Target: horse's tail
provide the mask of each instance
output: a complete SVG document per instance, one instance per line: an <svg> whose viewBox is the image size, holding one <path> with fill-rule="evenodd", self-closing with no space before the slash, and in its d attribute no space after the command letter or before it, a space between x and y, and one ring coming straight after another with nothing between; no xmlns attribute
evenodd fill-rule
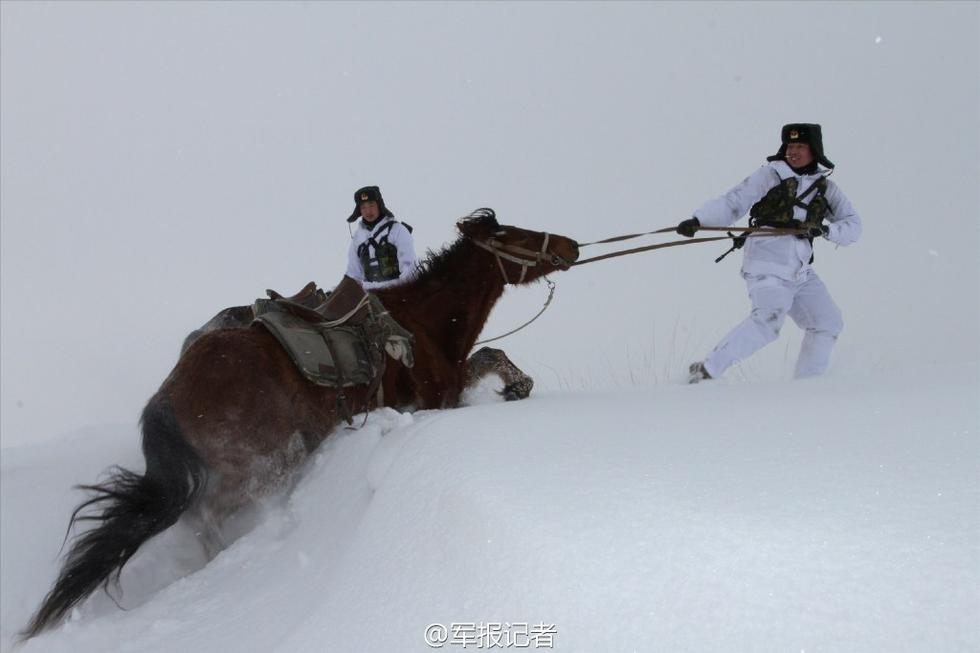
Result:
<svg viewBox="0 0 980 653"><path fill-rule="evenodd" d="M100 523L95 528L76 536L56 582L20 636L25 640L56 624L77 604L102 585L107 589L113 576L117 582L123 567L145 541L173 525L204 488L207 472L204 462L183 437L172 408L166 400L156 396L149 403L142 414L143 450L147 469L142 476L119 467L113 467L107 482L79 487L95 495L75 508L68 529L77 521L94 521Z"/></svg>

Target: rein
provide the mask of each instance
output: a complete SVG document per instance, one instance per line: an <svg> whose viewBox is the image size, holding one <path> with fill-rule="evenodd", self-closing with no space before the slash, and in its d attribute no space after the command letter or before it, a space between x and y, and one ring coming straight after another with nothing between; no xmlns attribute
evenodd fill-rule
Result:
<svg viewBox="0 0 980 653"><path fill-rule="evenodd" d="M505 284L511 283L501 260L505 260L522 265L521 274L516 283L522 283L529 267L534 267L546 260L556 266L564 265L570 267L621 256L670 247L699 243L762 237L773 237L804 234L804 229L759 227L700 227L699 231L711 231L726 232L725 236L702 237L657 244L623 250L572 262L548 250L550 235L546 232L540 250L531 250L518 246L503 243L497 239L491 238L484 240L470 239L475 245L493 254L497 262ZM529 325L541 316L551 303L556 285L550 279L544 278L549 287L549 294L541 310L532 318L518 327L499 336L475 342L473 347L507 337ZM675 232L676 227L669 227L647 232L616 236L591 242L578 244L579 248L593 245L614 243L649 235ZM736 237L733 232L741 233Z"/></svg>
<svg viewBox="0 0 980 653"><path fill-rule="evenodd" d="M699 243L741 238L773 237L791 235L798 235L804 233L803 229L753 227L700 227L699 231L715 231L728 232L728 235L722 236L693 238L629 249L576 261L571 265L580 265L610 258L670 247ZM643 236L656 234L674 232L677 227L669 227L648 232L617 236L578 245L579 247L623 241ZM739 232L743 236L734 236L731 232Z"/></svg>
<svg viewBox="0 0 980 653"><path fill-rule="evenodd" d="M557 267L564 265L571 268L572 263L557 254L548 250L548 245L550 241L550 235L546 231L540 250L531 250L515 245L507 244L493 238L485 240L471 239L475 245L493 254L497 262L505 284L510 282L501 259L522 265L520 276L516 283L522 283L529 267L535 267L543 261L547 261ZM529 325L541 316L551 303L555 290L555 283L549 279L544 278L549 287L549 294L541 310L532 318L518 327L501 335L474 343L475 346L498 340L513 334Z"/></svg>
<svg viewBox="0 0 980 653"><path fill-rule="evenodd" d="M493 338L482 340L474 343L474 347L490 342L501 339L514 333L524 328L540 317L550 304L553 298L556 284L545 276L545 281L549 287L549 294L541 310L536 315L526 322L518 327L508 332Z"/></svg>

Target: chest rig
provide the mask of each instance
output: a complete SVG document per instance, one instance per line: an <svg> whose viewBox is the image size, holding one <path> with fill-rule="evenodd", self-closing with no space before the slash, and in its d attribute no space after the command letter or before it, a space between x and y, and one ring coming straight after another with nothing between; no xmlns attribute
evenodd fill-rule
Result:
<svg viewBox="0 0 980 653"><path fill-rule="evenodd" d="M357 253L364 275L365 280L371 282L388 281L399 278L400 274L397 246L389 240L390 230L398 223L394 219L370 234L367 240L358 247ZM402 223L411 233L412 229L407 223Z"/></svg>
<svg viewBox="0 0 980 653"><path fill-rule="evenodd" d="M802 225L794 217L794 208L799 207L807 211L803 226L820 226L830 210L829 204L826 199L827 179L821 175L815 182L798 196L799 180L795 177L784 179L777 185L770 189L766 195L751 207L749 225L755 227L796 228ZM805 200L812 195L808 204Z"/></svg>

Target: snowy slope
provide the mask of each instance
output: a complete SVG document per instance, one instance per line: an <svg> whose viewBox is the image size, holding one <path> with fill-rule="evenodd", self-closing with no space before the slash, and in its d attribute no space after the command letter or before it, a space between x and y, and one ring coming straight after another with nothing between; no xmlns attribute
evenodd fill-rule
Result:
<svg viewBox="0 0 980 653"><path fill-rule="evenodd" d="M425 651L428 624L499 624L510 637L523 625L554 627L553 646L562 651L976 651L980 638L977 369L966 366L926 371L909 378L830 377L786 384L722 382L608 394L543 394L525 401L401 415L391 410L373 413L364 429L340 431L328 441L289 496L270 501L257 527L202 569L167 585L199 563L192 541L171 531L148 544L123 575L123 612L102 596L87 603L66 626L29 642L23 651ZM134 461L136 438L121 433L3 451L3 631L4 650L54 576L53 554L60 543L72 496L65 489L100 463ZM464 631L442 648L458 651Z"/></svg>

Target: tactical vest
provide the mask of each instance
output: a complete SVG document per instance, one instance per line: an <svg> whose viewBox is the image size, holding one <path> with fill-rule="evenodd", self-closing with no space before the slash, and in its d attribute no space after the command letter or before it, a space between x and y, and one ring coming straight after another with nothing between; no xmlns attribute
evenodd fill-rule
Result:
<svg viewBox="0 0 980 653"><path fill-rule="evenodd" d="M371 234L367 240L358 247L357 253L364 275L365 280L371 282L389 281L399 278L400 272L398 261L398 251L396 245L388 240L391 229L399 222L392 220L376 231ZM412 228L406 223L401 223L411 234Z"/></svg>
<svg viewBox="0 0 980 653"><path fill-rule="evenodd" d="M765 196L751 207L749 225L753 227L759 226L781 228L795 228L801 226L794 218L794 207L800 207L806 210L806 217L803 226L820 226L830 210L829 204L826 199L827 179L822 176L797 197L798 181L796 177L786 178L769 190ZM809 204L804 201L810 194L816 192Z"/></svg>

